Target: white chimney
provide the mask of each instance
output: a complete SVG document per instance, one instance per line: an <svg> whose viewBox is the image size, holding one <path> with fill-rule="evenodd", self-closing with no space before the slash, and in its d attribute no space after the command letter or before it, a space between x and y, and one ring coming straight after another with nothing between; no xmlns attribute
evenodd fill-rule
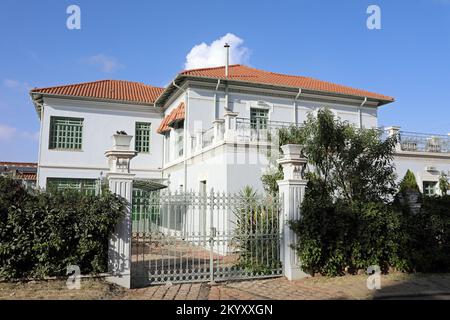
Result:
<svg viewBox="0 0 450 320"><path fill-rule="evenodd" d="M230 45L227 43L226 42L224 46L226 49L226 59L225 72L225 76L228 77L229 61L229 51Z"/></svg>

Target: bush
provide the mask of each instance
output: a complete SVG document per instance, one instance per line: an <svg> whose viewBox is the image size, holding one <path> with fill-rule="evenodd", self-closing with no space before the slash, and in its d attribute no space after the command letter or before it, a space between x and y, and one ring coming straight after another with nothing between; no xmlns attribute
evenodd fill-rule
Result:
<svg viewBox="0 0 450 320"><path fill-rule="evenodd" d="M407 236L407 243L404 245L403 252L404 259L407 260L408 271L425 272L450 272L450 196L446 195L441 197L424 197L421 209L418 213L414 214L404 210L404 217L403 221L404 231Z"/></svg>
<svg viewBox="0 0 450 320"><path fill-rule="evenodd" d="M405 263L400 257L400 245L402 241L400 216L389 206L382 203L356 201L351 203L340 200L334 201L329 194L323 191L325 187L323 180L311 179L308 183L304 200L302 204L302 215L299 221L290 221L291 227L298 236L297 249L303 268L312 274L317 273L330 276L342 275L346 272L355 273L359 269L366 269L372 265L379 265L385 273L390 265L403 269Z"/></svg>
<svg viewBox="0 0 450 320"><path fill-rule="evenodd" d="M401 193L410 192L420 192L416 179L413 173L408 169L406 173L399 186L400 188L399 192L400 191Z"/></svg>
<svg viewBox="0 0 450 320"><path fill-rule="evenodd" d="M0 278L13 278L55 276L64 275L67 266L73 264L79 266L82 273L95 273L107 271L108 238L125 209L126 201L108 192L104 192L101 196L87 195L80 192L70 191L46 193L34 191L30 192L25 189L16 181L9 178L0 177Z"/></svg>

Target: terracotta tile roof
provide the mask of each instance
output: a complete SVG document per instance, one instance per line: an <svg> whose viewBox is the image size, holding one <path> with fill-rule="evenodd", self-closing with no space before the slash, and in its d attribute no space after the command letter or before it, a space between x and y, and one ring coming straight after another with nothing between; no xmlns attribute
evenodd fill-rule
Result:
<svg viewBox="0 0 450 320"><path fill-rule="evenodd" d="M248 82L288 87L300 88L309 90L340 94L354 96L371 98L390 102L395 101L393 97L388 96L350 87L315 79L308 77L288 75L260 70L242 65L229 65L228 79L225 75L224 66L218 67L187 70L180 73L180 75L211 78L220 79L227 79Z"/></svg>
<svg viewBox="0 0 450 320"><path fill-rule="evenodd" d="M118 80L101 80L99 81L89 82L67 85L58 86L43 88L36 88L31 90L31 93L35 93L67 96L96 98L101 99L114 100L152 104L165 89L143 84L143 83Z"/></svg>
<svg viewBox="0 0 450 320"><path fill-rule="evenodd" d="M181 102L174 110L174 112L168 123L169 126L171 126L174 122L179 121L181 121L185 119L185 106L184 102Z"/></svg>
<svg viewBox="0 0 450 320"><path fill-rule="evenodd" d="M169 115L168 115L164 117L159 126L157 130L157 133L162 134L171 130L172 129L168 126L168 122L172 114L173 110L172 111Z"/></svg>
<svg viewBox="0 0 450 320"><path fill-rule="evenodd" d="M171 130L171 126L174 122L184 120L185 118L185 106L184 102L181 102L180 104L169 113L169 115L165 116L157 130L157 134L158 133L162 134Z"/></svg>
<svg viewBox="0 0 450 320"><path fill-rule="evenodd" d="M37 163L23 162L0 162L0 167L4 166L11 167L9 166L16 167L28 167L37 168Z"/></svg>

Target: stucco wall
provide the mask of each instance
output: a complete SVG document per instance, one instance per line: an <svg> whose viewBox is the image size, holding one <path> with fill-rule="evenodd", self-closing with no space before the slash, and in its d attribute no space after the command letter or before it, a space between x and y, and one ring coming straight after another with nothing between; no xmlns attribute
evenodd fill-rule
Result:
<svg viewBox="0 0 450 320"><path fill-rule="evenodd" d="M44 102L44 113L41 121L42 129L40 143L39 172L39 187L45 187L46 177L68 177L91 178L98 177L101 171L105 172L108 168L104 152L113 145L112 136L117 130L124 130L129 134L135 136L135 122L150 122L152 132L150 140L150 153L142 153L137 155L131 163L131 170L140 177L161 177L160 169L162 165L162 136L155 132L160 123L162 116L156 109L149 106L130 105L77 100L73 100L46 98ZM72 117L83 118L83 128L82 149L78 151L72 151L49 149L50 116ZM131 144L134 148L134 137Z"/></svg>

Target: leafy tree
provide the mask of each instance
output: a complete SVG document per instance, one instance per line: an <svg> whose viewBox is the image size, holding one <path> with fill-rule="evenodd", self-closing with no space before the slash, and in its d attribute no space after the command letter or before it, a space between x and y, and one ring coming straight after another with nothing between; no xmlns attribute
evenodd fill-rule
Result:
<svg viewBox="0 0 450 320"><path fill-rule="evenodd" d="M449 183L447 175L445 173L441 173L439 180L439 188L441 191L442 196L448 195L447 194L450 187L450 183Z"/></svg>
<svg viewBox="0 0 450 320"><path fill-rule="evenodd" d="M400 189L399 187L400 192L404 193L407 192L420 192L415 176L412 172L408 169L404 177L400 183Z"/></svg>
<svg viewBox="0 0 450 320"><path fill-rule="evenodd" d="M332 112L327 109L320 109L315 118L311 113L301 128L292 127L279 130L279 140L280 146L287 143L300 144L304 146L304 154L308 160L309 171L315 174L318 178L323 180L326 190L330 191L335 199L340 198L350 201L356 200L361 201L381 201L385 202L391 198L396 191L395 174L395 168L393 162L394 149L396 142L396 137L390 137L384 140L380 139L380 133L375 129L357 129L348 123L335 118ZM267 191L274 193L276 184L273 182L281 176L281 167L277 170L261 177Z"/></svg>

